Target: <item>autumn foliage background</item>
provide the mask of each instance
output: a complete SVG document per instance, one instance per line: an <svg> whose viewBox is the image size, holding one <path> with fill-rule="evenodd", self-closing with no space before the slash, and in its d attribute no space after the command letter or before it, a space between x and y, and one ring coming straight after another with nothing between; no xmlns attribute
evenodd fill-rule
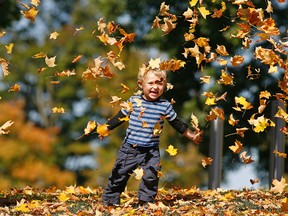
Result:
<svg viewBox="0 0 288 216"><path fill-rule="evenodd" d="M194 127L196 122L198 127L204 130L204 141L197 147L183 138L166 124L161 141L163 171L161 178L161 186L168 186L190 187L194 185L201 187L207 187L207 168L214 158L208 158L209 146L209 127L213 119L220 118L224 123L224 172L243 166L250 166L255 157L259 158L256 165L260 179L252 179L253 184L268 180L267 172L269 163L269 130L275 126L272 118L282 118L287 124L288 116L286 111L277 107L277 113L271 117L271 105L273 100L279 100L286 108L288 79L287 68L287 22L282 18L287 12L287 1L247 1L243 0L227 1L135 1L64 1L7 1L1 6L0 53L1 72L0 89L0 189L5 190L11 188L21 188L27 185L35 187L63 187L74 184L95 187L104 186L113 164L116 154L125 132L122 126L114 131L102 141L98 140L95 130L87 131L88 122L103 123L120 109L119 102L126 99L137 90L136 79L139 66L144 63L169 70L168 78L172 88L164 95L172 102L180 117ZM86 156L92 157L94 162L72 166L67 162L69 158L80 158ZM178 154L171 156L166 150L171 144ZM134 189L138 181L132 178L128 188ZM286 157L286 152L274 152L277 157ZM251 155L252 148L257 150L257 155ZM287 136L287 125L281 131Z"/></svg>

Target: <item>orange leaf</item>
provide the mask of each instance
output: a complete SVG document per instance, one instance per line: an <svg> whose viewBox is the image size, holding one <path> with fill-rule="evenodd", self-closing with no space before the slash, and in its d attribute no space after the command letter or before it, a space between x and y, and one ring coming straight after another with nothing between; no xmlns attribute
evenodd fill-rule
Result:
<svg viewBox="0 0 288 216"><path fill-rule="evenodd" d="M9 92L16 92L20 91L20 85L18 84L14 84L14 85L10 87Z"/></svg>
<svg viewBox="0 0 288 216"><path fill-rule="evenodd" d="M162 130L160 122L157 122L154 127L153 132L154 136L159 136L162 132Z"/></svg>
<svg viewBox="0 0 288 216"><path fill-rule="evenodd" d="M21 10L22 15L23 14L25 18L33 22L34 22L36 17L38 13L38 9L37 11L33 5L28 11L25 11Z"/></svg>
<svg viewBox="0 0 288 216"><path fill-rule="evenodd" d="M0 128L0 135L7 134L11 131L7 130L7 129L13 125L14 121L8 120L10 121L5 122Z"/></svg>
<svg viewBox="0 0 288 216"><path fill-rule="evenodd" d="M240 154L240 159L242 159L242 162L246 163L244 164L249 164L255 161L253 159L252 161L252 156L246 156L247 152L245 151Z"/></svg>
<svg viewBox="0 0 288 216"><path fill-rule="evenodd" d="M236 140L234 143L234 146L229 146L229 149L232 151L234 151L232 152L236 154L240 153L243 147L243 145L240 141Z"/></svg>
<svg viewBox="0 0 288 216"><path fill-rule="evenodd" d="M282 157L286 159L287 158L287 154L285 153L280 152L276 150L275 150L272 152L280 157Z"/></svg>
<svg viewBox="0 0 288 216"><path fill-rule="evenodd" d="M109 131L108 126L107 124L102 124L102 125L98 123L97 126L96 132L102 137L105 137L109 135Z"/></svg>
<svg viewBox="0 0 288 216"><path fill-rule="evenodd" d="M205 166L211 165L213 160L212 158L208 157L204 158L202 160L202 165L205 169L207 167Z"/></svg>

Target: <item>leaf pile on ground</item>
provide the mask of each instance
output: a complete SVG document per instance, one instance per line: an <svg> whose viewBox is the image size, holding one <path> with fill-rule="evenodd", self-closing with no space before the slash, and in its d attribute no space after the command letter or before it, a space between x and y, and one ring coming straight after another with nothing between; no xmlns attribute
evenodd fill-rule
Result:
<svg viewBox="0 0 288 216"><path fill-rule="evenodd" d="M101 197L103 190L102 188L93 188L78 186L70 186L62 190L53 187L46 189L35 189L28 186L22 189L14 189L0 193L0 215L76 215L80 216L85 215L142 215L224 215L280 215L284 215L288 213L288 191L280 193L265 189L247 190L249 189L235 190L224 190L220 189L214 190L201 190L195 187L189 189L177 188L164 188L160 189L155 203L139 206L138 203L137 192L133 191L127 191L121 195L121 205L117 206L104 206L101 201Z"/></svg>

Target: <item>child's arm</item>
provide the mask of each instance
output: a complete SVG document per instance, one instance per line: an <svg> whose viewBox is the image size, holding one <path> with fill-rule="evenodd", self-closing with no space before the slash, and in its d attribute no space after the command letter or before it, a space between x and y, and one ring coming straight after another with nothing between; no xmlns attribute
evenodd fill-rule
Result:
<svg viewBox="0 0 288 216"><path fill-rule="evenodd" d="M108 120L106 124L107 126L107 127L102 129L102 130L106 130L107 134L108 134L110 130L112 130L122 124L125 121L121 121L120 119L125 117L125 116L121 111L121 109L117 114ZM104 140L102 139L104 138L100 133L99 136L98 136L100 140Z"/></svg>
<svg viewBox="0 0 288 216"><path fill-rule="evenodd" d="M169 121L170 125L180 133L184 135L186 137L192 141L196 144L199 144L202 140L202 135L203 131L193 131L193 132L189 129L187 124L182 121L178 118L175 119L171 121Z"/></svg>

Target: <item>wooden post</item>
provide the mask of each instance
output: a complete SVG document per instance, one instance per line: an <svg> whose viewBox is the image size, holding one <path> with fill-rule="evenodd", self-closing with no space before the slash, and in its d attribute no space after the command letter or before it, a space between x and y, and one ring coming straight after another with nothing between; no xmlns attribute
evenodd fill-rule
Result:
<svg viewBox="0 0 288 216"><path fill-rule="evenodd" d="M276 150L282 153L286 152L285 151L285 135L279 130L284 127L286 123L283 119L276 117L274 117L278 110L278 107L280 107L285 111L287 110L286 109L283 104L280 101L276 100L272 102L272 113L271 119L275 124L275 128L271 127L270 140L270 157L269 178L269 184L271 188L271 186L273 179L276 179L280 181L283 176L284 172L284 158L276 155L273 150Z"/></svg>
<svg viewBox="0 0 288 216"><path fill-rule="evenodd" d="M217 119L211 122L210 135L209 152L209 156L213 159L212 163L209 167L209 179L208 188L210 189L214 189L219 188L221 183L222 177L222 164L223 144L223 121L221 121L218 117Z"/></svg>

